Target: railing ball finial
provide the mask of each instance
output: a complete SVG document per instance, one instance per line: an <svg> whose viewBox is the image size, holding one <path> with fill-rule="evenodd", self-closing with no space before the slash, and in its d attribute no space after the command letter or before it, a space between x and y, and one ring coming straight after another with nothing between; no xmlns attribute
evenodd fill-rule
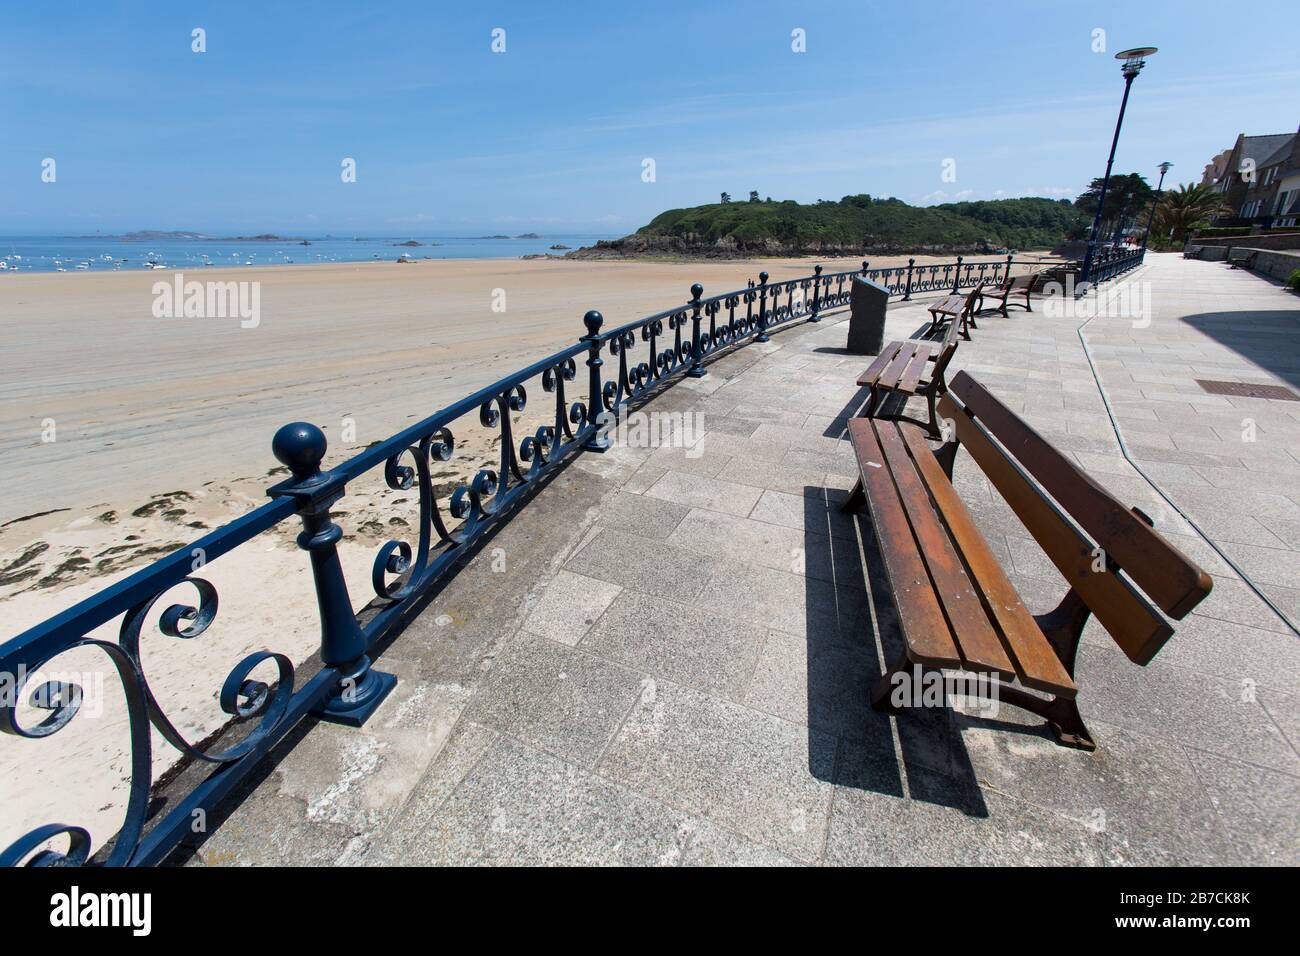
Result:
<svg viewBox="0 0 1300 956"><path fill-rule="evenodd" d="M290 469L294 477L301 482L318 474L327 449L327 440L323 431L314 424L303 422L294 422L285 425L276 432L272 444L272 451L277 460Z"/></svg>
<svg viewBox="0 0 1300 956"><path fill-rule="evenodd" d="M602 313L597 310L591 310L584 314L583 320L590 336L596 336L603 324L604 320Z"/></svg>
<svg viewBox="0 0 1300 956"><path fill-rule="evenodd" d="M823 266L819 264L814 267L814 275L820 276L823 270Z"/></svg>
<svg viewBox="0 0 1300 956"><path fill-rule="evenodd" d="M702 284L697 282L692 285L690 289L693 301L698 301L702 296L704 290Z"/></svg>
<svg viewBox="0 0 1300 956"><path fill-rule="evenodd" d="M760 284L766 284L769 278L769 274L765 271L759 273L759 278Z"/></svg>

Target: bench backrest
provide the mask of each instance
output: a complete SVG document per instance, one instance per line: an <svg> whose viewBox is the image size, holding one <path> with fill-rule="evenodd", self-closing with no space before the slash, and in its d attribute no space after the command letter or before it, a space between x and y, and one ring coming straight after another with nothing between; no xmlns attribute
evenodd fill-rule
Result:
<svg viewBox="0 0 1300 956"><path fill-rule="evenodd" d="M1023 275L1014 277L1011 282L1011 289L1019 289L1023 288L1032 290L1034 284L1038 277L1038 273L1028 273Z"/></svg>
<svg viewBox="0 0 1300 956"><path fill-rule="evenodd" d="M1139 514L1116 499L963 370L954 379L939 406L939 413L954 424L956 440L968 451L1070 585L1130 659L1139 664L1147 664L1174 631L1159 611L1180 620L1211 592L1212 581L1208 574L1160 535Z"/></svg>
<svg viewBox="0 0 1300 956"><path fill-rule="evenodd" d="M945 372L955 354L960 338L961 323L959 318L954 317L950 323L935 359L935 366L929 377L932 383L939 383L946 388Z"/></svg>

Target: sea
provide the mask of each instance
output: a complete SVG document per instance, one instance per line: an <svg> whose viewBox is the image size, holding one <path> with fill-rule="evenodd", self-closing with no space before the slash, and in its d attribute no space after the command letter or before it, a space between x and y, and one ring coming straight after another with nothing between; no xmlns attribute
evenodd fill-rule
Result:
<svg viewBox="0 0 1300 956"><path fill-rule="evenodd" d="M549 253L555 255L617 236L588 234L552 234L536 237L338 237L334 236L275 239L72 237L0 237L0 275L15 272L96 272L153 269L251 266L376 261L395 261L403 256L413 260L515 258Z"/></svg>

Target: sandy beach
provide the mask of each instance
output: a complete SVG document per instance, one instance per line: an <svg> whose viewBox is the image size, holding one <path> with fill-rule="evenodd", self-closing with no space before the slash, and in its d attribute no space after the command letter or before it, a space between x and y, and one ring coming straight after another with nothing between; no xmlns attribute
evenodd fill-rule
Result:
<svg viewBox="0 0 1300 956"><path fill-rule="evenodd" d="M775 279L810 274L814 259L672 263L533 260L477 260L192 270L186 279L260 282L260 323L244 329L238 319L155 318L153 283L173 280L173 271L82 275L33 274L5 277L0 294L10 373L0 387L0 447L7 464L0 482L0 527L21 518L27 535L59 526L93 508L134 508L156 494L245 478L261 479L274 464L268 443L278 425L297 419L313 420L331 437L330 461L337 461L491 381L575 340L584 333L581 317L588 308L600 309L611 326L689 299L690 283L703 282L706 295L739 287L763 269ZM356 422L353 442L339 440L342 419ZM826 272L854 268L856 260L825 260ZM504 291L505 312L492 311L496 290ZM41 440L48 420L54 422L56 441ZM895 256L871 261L874 267L907 261ZM918 263L951 259L918 257ZM44 519L27 516L58 510Z"/></svg>
<svg viewBox="0 0 1300 956"><path fill-rule="evenodd" d="M585 310L599 308L612 326L687 300L691 282L703 282L706 295L737 288L764 269L776 280L809 274L817 261L829 272L860 267L859 260L777 260L676 263L498 259L201 270L186 279L260 282L260 320L255 328L242 328L239 318L156 318L153 284L173 281L174 271L85 275L31 274L0 278L0 303L8 374L0 387L0 445L6 464L0 482L0 588L5 640L264 501L264 489L281 476L269 444L278 426L299 419L316 422L330 438L328 465L579 338ZM187 642L146 634L150 684L182 732L197 741L226 721L215 696L229 668L251 650L269 647L301 661L318 646L316 614L307 561L294 545L297 522L288 522L203 570L221 594L221 615L210 636ZM103 682L101 718L78 721L48 742L6 738L0 749L0 780L59 775L49 786L1 786L6 810L0 822L0 846L35 824L60 816L91 822L98 842L117 828L126 791L126 735L120 693L111 674ZM370 566L379 542L403 534L417 516L417 495L390 490L375 471L351 487L336 513L347 534L341 552L354 604L360 609L370 598ZM457 429L457 455L437 477L452 486L492 459L494 433ZM84 649L62 656L57 667L79 673L105 670L105 659ZM155 734L155 772L170 766L177 754ZM906 263L906 257L881 258L873 266ZM526 414L545 414L545 402L535 401ZM94 636L116 639L111 624Z"/></svg>

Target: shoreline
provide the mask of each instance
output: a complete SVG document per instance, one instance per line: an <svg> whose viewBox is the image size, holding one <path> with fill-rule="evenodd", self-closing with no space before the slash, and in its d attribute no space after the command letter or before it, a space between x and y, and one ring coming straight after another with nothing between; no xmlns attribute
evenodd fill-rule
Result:
<svg viewBox="0 0 1300 956"><path fill-rule="evenodd" d="M917 265L952 262L960 255L967 262L1005 261L1007 254L959 252L943 253L864 253L860 255L775 254L765 255L672 254L610 254L572 255L589 247L585 247L565 253L536 253L506 256L439 256L415 257L405 260L395 258L346 260L342 261L265 262L235 265L206 265L199 263L151 268L133 265L129 268L92 270L7 270L4 274L6 282L31 276L96 276L188 272L205 275L221 273L245 273L251 270L271 269L277 272L299 268L380 266L391 265L426 265L436 263L485 263L548 262L618 264L622 263L724 265L807 262L812 265L834 262L857 263L857 265L825 272L856 271L863 259L869 260L873 267L904 265L909 257L915 258ZM1046 250L1026 250L1013 254L1016 262L1062 258Z"/></svg>

